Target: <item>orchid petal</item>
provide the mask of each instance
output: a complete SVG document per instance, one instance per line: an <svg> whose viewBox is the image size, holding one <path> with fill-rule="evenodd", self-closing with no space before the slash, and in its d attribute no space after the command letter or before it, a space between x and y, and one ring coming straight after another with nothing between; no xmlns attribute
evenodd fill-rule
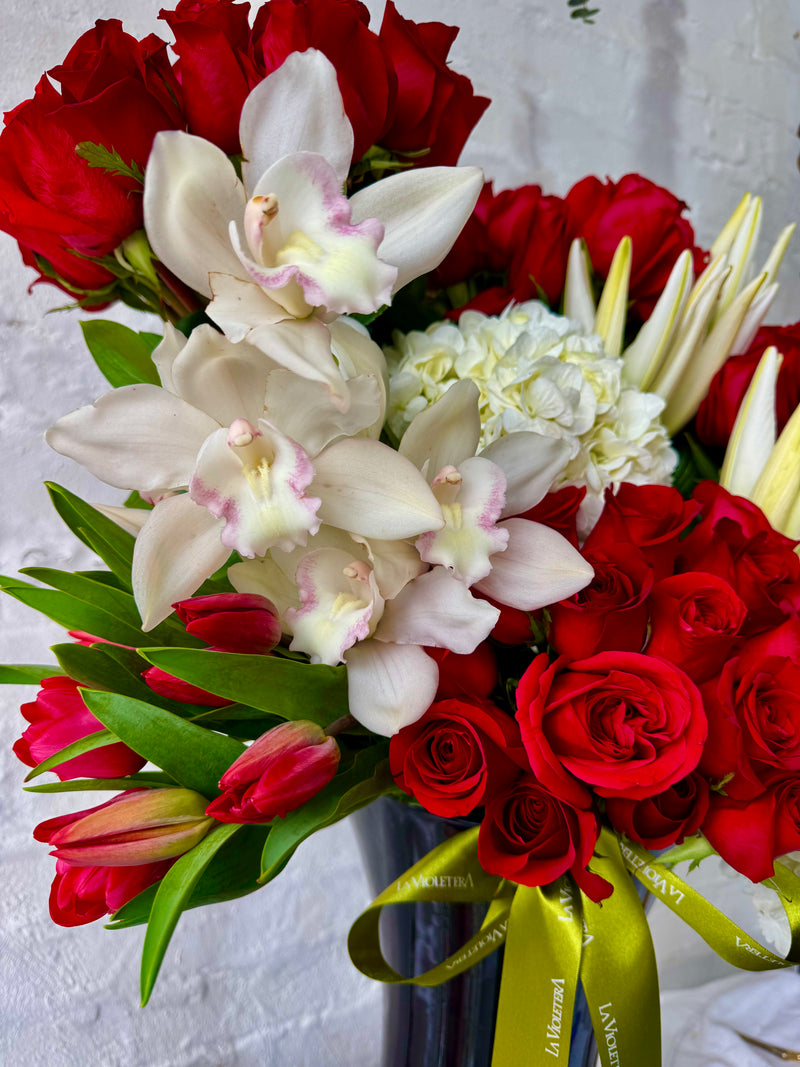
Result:
<svg viewBox="0 0 800 1067"><path fill-rule="evenodd" d="M474 597L463 583L442 568L435 567L410 583L392 600L387 602L376 635L377 640L403 644L414 644L448 649L458 654L468 654L487 638L501 613L486 601Z"/></svg>
<svg viewBox="0 0 800 1067"><path fill-rule="evenodd" d="M507 529L510 535L507 550L493 558L491 574L476 585L476 589L502 604L525 611L536 610L571 596L592 581L593 570L576 549L560 534L544 525L519 518L513 518L501 522L500 526Z"/></svg>
<svg viewBox="0 0 800 1067"><path fill-rule="evenodd" d="M269 374L263 414L265 419L287 436L300 443L310 456L314 456L335 439L345 436L354 436L370 429L380 416L383 402L382 383L373 376L361 376L346 382L347 404L343 411L340 403L335 403L328 387L322 383L301 378L289 371L281 369Z"/></svg>
<svg viewBox="0 0 800 1067"><path fill-rule="evenodd" d="M335 170L340 186L346 181L353 153L353 131L345 112L334 66L320 51L309 49L303 53L292 52L279 68L271 73L252 90L243 105L240 121L240 140L244 157L243 174L247 189L253 189L261 175L278 159L302 151L314 152L327 158Z"/></svg>
<svg viewBox="0 0 800 1067"><path fill-rule="evenodd" d="M133 554L132 581L134 596L142 617L142 629L147 632L171 614L173 603L191 596L203 582L225 562L229 555L229 549L222 545L220 538L222 524L205 509L196 505L186 493L160 501L151 513L136 540Z"/></svg>
<svg viewBox="0 0 800 1067"><path fill-rule="evenodd" d="M388 370L385 357L381 349L371 338L365 327L355 320L342 317L329 324L331 348L343 376L349 381L362 376L373 376L379 384L380 392L380 406L374 422L364 430L365 436L379 439L385 421L388 391Z"/></svg>
<svg viewBox="0 0 800 1067"><path fill-rule="evenodd" d="M749 498L769 458L776 440L776 388L780 364L782 359L773 345L766 349L740 405L728 444L719 479L720 484L733 494Z"/></svg>
<svg viewBox="0 0 800 1067"><path fill-rule="evenodd" d="M432 488L440 504L446 524L440 531L425 532L415 543L422 560L448 568L467 587L487 576L492 568L491 556L506 549L509 533L496 525L505 501L505 477L499 466L480 456L463 461L459 468L445 467L433 481Z"/></svg>
<svg viewBox="0 0 800 1067"><path fill-rule="evenodd" d="M435 699L439 675L437 663L417 645L397 645L369 640L355 645L345 653L348 682L348 701L350 713L370 731L382 736L391 736L420 718Z"/></svg>
<svg viewBox="0 0 800 1067"><path fill-rule="evenodd" d="M264 555L273 545L288 551L298 544L305 544L309 533L316 533L321 522L316 516L319 500L304 494L313 477L314 469L308 456L300 446L260 419L257 429L245 420L236 420L229 429L219 429L206 440L199 454L189 488L191 498L225 523L221 536L223 544L248 558Z"/></svg>
<svg viewBox="0 0 800 1067"><path fill-rule="evenodd" d="M405 585L427 570L427 566L420 558L415 548L406 541L400 540L387 541L374 538L368 540L351 534L353 541L362 546L374 571L378 586L384 598L388 600L396 596Z"/></svg>
<svg viewBox="0 0 800 1067"><path fill-rule="evenodd" d="M390 302L397 271L376 254L385 232L381 223L373 217L351 222L351 205L341 191L341 183L328 161L321 156L305 152L279 159L261 178L248 205L246 219L254 219L247 241L253 254L249 255L236 225L228 229L239 258L251 278L296 317L302 317L318 305L336 313L370 313Z"/></svg>
<svg viewBox="0 0 800 1067"><path fill-rule="evenodd" d="M172 375L176 392L189 403L212 416L219 425L228 425L239 417L254 422L263 415L267 377L274 364L258 349L245 343L235 344L210 326L202 325L193 330L186 344L172 365Z"/></svg>
<svg viewBox="0 0 800 1067"><path fill-rule="evenodd" d="M474 457L480 439L481 425L479 409L479 391L474 382L465 379L455 382L439 400L416 415L405 432L398 451L431 479L445 466L459 467L465 459Z"/></svg>
<svg viewBox="0 0 800 1067"><path fill-rule="evenodd" d="M169 391L178 395L174 385L172 374L172 367L176 358L187 342L187 338L169 322L165 322L163 338L154 350L151 357L157 369L162 386Z"/></svg>
<svg viewBox="0 0 800 1067"><path fill-rule="evenodd" d="M127 532L136 537L151 514L150 509L134 507L123 507L98 503L94 503L92 506L114 522Z"/></svg>
<svg viewBox="0 0 800 1067"><path fill-rule="evenodd" d="M315 476L311 488L322 500L318 515L322 521L365 537L392 540L412 537L443 526L441 510L432 491L418 470L406 459L384 444L370 439L345 439L330 446L314 459Z"/></svg>
<svg viewBox="0 0 800 1067"><path fill-rule="evenodd" d="M570 456L570 447L567 440L549 437L530 431L517 431L499 438L482 451L480 455L498 465L504 472L506 479L506 499L500 518L519 515L538 504L550 490L555 480L566 469Z"/></svg>
<svg viewBox="0 0 800 1067"><path fill-rule="evenodd" d="M448 252L470 216L483 186L483 172L477 167L427 167L396 174L378 181L356 193L350 200L353 222L378 217L385 227L384 239L378 250L381 260L398 268L398 276L394 286L395 292L415 278L434 269Z"/></svg>
<svg viewBox="0 0 800 1067"><path fill-rule="evenodd" d="M306 554L297 568L295 579L302 606L287 611L286 618L294 635L289 649L307 653L313 662L334 666L341 662L345 651L358 641L365 640L380 617L383 603L371 566L340 550L322 548Z"/></svg>
<svg viewBox="0 0 800 1067"><path fill-rule="evenodd" d="M143 201L145 228L150 243L158 259L182 281L198 292L211 297L208 272L217 271L242 276L244 272L230 243L228 228L231 219L242 219L245 207L244 189L225 153L210 142L181 131L162 131L156 135L146 169Z"/></svg>
<svg viewBox="0 0 800 1067"><path fill-rule="evenodd" d="M293 579L294 567L290 576L271 554L265 557L245 560L228 567L227 576L236 591L243 593L253 593L263 595L273 603L282 620L289 609L298 607L300 602L297 588Z"/></svg>
<svg viewBox="0 0 800 1067"><path fill-rule="evenodd" d="M56 451L76 461L108 485L150 493L188 485L198 450L207 436L218 428L219 423L166 390L149 383L115 389L98 400L59 419L46 434L47 443Z"/></svg>

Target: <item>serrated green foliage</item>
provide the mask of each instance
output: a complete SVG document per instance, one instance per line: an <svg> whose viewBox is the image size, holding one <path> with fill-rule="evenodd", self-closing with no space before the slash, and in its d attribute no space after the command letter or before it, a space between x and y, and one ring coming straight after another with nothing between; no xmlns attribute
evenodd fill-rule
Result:
<svg viewBox="0 0 800 1067"><path fill-rule="evenodd" d="M318 830L330 825L380 796L394 785L388 769L388 742L381 742L357 753L351 765L339 773L328 786L297 810L273 821L262 853L260 882L265 883L275 877L286 864L302 841Z"/></svg>
<svg viewBox="0 0 800 1067"><path fill-rule="evenodd" d="M23 685L39 685L44 678L59 676L63 674L63 670L56 665L41 665L27 664L21 665L9 664L0 666L0 684Z"/></svg>
<svg viewBox="0 0 800 1067"><path fill-rule="evenodd" d="M131 590L131 568L135 538L94 508L66 489L54 483L44 482L56 510L70 530L102 559L127 590Z"/></svg>
<svg viewBox="0 0 800 1067"><path fill-rule="evenodd" d="M97 319L81 322L84 339L95 362L107 381L115 388L144 383L160 385L160 379L155 365L152 360L152 352L161 339L158 334L137 332L113 321Z"/></svg>
<svg viewBox="0 0 800 1067"><path fill-rule="evenodd" d="M264 826L242 825L234 839L230 838L220 847L203 873L183 906L183 911L241 897L261 888L257 880L261 853L268 828ZM122 929L147 923L158 888L155 884L144 891L115 913L105 928L112 930Z"/></svg>
<svg viewBox="0 0 800 1067"><path fill-rule="evenodd" d="M102 729L77 740L66 746L43 761L30 771L26 777L25 782L30 781L42 774L72 759L108 745L118 742L118 738L107 730Z"/></svg>
<svg viewBox="0 0 800 1067"><path fill-rule="evenodd" d="M49 782L40 785L23 787L26 792L45 793L80 792L91 791L122 791L138 788L162 788L166 786L173 786L177 784L170 776L157 771L146 771L133 774L126 777L107 779L73 779L66 781Z"/></svg>
<svg viewBox="0 0 800 1067"><path fill-rule="evenodd" d="M183 786L196 791L210 799L219 794L218 782L226 770L246 748L239 741L200 727L160 707L114 693L82 691L81 695L89 710L114 734L137 753L163 770Z"/></svg>
<svg viewBox="0 0 800 1067"><path fill-rule="evenodd" d="M240 825L217 824L199 844L179 858L166 874L159 884L151 907L142 955L141 980L142 1006L146 1005L152 992L165 952L179 918L201 876L224 843L241 829Z"/></svg>
<svg viewBox="0 0 800 1067"><path fill-rule="evenodd" d="M88 163L90 167L103 170L108 173L130 178L139 184L143 186L144 176L142 170L134 160L126 163L117 151L90 141L78 142L75 148L75 154Z"/></svg>
<svg viewBox="0 0 800 1067"><path fill-rule="evenodd" d="M169 648L142 650L141 655L150 663L183 680L231 700L285 719L307 719L324 726L348 713L346 670L343 666L331 667L300 662L275 656L263 656Z"/></svg>

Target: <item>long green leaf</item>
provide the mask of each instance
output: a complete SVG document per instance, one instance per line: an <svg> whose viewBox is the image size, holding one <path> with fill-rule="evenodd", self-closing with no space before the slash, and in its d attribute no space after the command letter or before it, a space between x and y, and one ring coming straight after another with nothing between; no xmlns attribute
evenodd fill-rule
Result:
<svg viewBox="0 0 800 1067"><path fill-rule="evenodd" d="M109 614L102 608L78 599L68 593L33 585L16 578L0 576L0 588L15 599L52 619L69 630L82 630L107 640L135 646L149 642L141 630L121 621Z"/></svg>
<svg viewBox="0 0 800 1067"><path fill-rule="evenodd" d="M137 773L121 778L99 779L74 779L62 782L50 782L39 785L22 787L28 792L53 793L70 792L99 791L113 791L140 788L161 788L165 786L173 786L177 784L171 776L155 771Z"/></svg>
<svg viewBox="0 0 800 1067"><path fill-rule="evenodd" d="M66 489L54 483L44 482L58 514L75 535L101 558L127 589L131 589L131 570L134 542L134 537L94 508Z"/></svg>
<svg viewBox="0 0 800 1067"><path fill-rule="evenodd" d="M90 319L80 324L88 348L102 374L114 388L143 383L160 385L160 379L150 354L161 339L158 335L138 333L118 323L100 319Z"/></svg>
<svg viewBox="0 0 800 1067"><path fill-rule="evenodd" d="M262 826L242 825L235 838L230 838L223 844L199 879L188 899L184 903L183 910L194 908L237 898L261 888L258 882L259 862L264 840L269 828ZM105 928L115 930L143 924L148 921L158 887L154 885L145 890L114 914Z"/></svg>
<svg viewBox="0 0 800 1067"><path fill-rule="evenodd" d="M45 678L63 675L63 671L58 665L12 664L0 665L0 684L25 685L38 685Z"/></svg>
<svg viewBox="0 0 800 1067"><path fill-rule="evenodd" d="M166 772L181 784L210 798L219 794L218 782L231 763L245 750L245 746L238 741L195 725L159 707L114 693L82 691L81 695L90 711L121 740L140 755Z"/></svg>
<svg viewBox="0 0 800 1067"><path fill-rule="evenodd" d="M197 846L178 859L161 881L152 904L142 955L141 982L142 1007L146 1004L154 987L164 954L181 913L196 884L216 853L228 839L241 828L236 824L216 825Z"/></svg>
<svg viewBox="0 0 800 1067"><path fill-rule="evenodd" d="M286 816L273 821L262 855L260 882L264 883L272 879L286 864L302 841L318 830L330 825L375 799L394 785L386 762L387 744L381 743L358 753L352 765L334 778L328 786L301 807Z"/></svg>
<svg viewBox="0 0 800 1067"><path fill-rule="evenodd" d="M29 772L24 781L28 782L43 773L72 759L108 745L119 742L119 738L107 730L102 729L77 740L66 746L39 764Z"/></svg>
<svg viewBox="0 0 800 1067"><path fill-rule="evenodd" d="M184 680L232 701L265 711L284 719L308 719L323 726L348 713L346 668L304 663L278 657L162 648L142 650L141 654L147 661Z"/></svg>

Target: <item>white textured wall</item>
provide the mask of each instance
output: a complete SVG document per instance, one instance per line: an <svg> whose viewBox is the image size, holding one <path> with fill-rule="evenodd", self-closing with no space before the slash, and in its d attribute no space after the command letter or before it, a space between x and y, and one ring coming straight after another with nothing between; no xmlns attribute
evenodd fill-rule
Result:
<svg viewBox="0 0 800 1067"><path fill-rule="evenodd" d="M378 990L349 967L344 943L347 927L369 898L349 827L336 827L304 845L276 884L242 901L193 912L181 920L151 1005L144 1013L137 1008L137 961L141 931L105 932L100 924L70 931L50 925L46 909L52 862L29 835L33 824L81 801L21 793L22 769L9 750L22 725L14 707L32 691L4 691L0 754L3 794L2 875L0 898L3 1022L0 1028L0 1063L17 1065L161 1067L300 1067L374 1067L379 1057L380 1003ZM398 0L407 17L458 22L464 27L454 49L454 64L495 100L467 150L467 161L481 163L500 186L536 181L559 194L588 172L615 177L635 169L668 186L691 204L699 241L709 243L746 188L766 195L765 236L798 216L797 127L800 116L800 0L601 0L597 26L570 23L565 0L495 0L491 7L477 0ZM44 477L62 482L91 499L114 499L112 494L44 447L41 433L56 416L96 397L105 387L82 348L75 314L43 315L60 297L45 286L26 297L27 276L10 241L2 238L0 282L0 427L4 505L0 518L0 568L7 574L24 565L85 566L89 559L64 532L40 485ZM1 1L0 104L5 111L30 94L42 70L59 62L75 38L99 17L121 17L132 34L158 30L155 0ZM0 603L0 661L41 660L60 632L4 599ZM800 312L800 241L783 269L784 291L772 319L792 322ZM696 947L659 919L664 963L677 982L681 957ZM693 972L695 981L720 971L704 956ZM369 0L374 17L382 4Z"/></svg>

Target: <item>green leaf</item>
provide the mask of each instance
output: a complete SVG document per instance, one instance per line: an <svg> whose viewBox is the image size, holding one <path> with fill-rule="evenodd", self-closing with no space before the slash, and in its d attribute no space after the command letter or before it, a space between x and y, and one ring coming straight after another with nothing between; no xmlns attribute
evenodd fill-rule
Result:
<svg viewBox="0 0 800 1067"><path fill-rule="evenodd" d="M189 646L202 647L202 643L186 633L184 627L175 619L167 620L144 635L141 630L141 619L132 594L84 574L71 573L53 569L32 567L23 569L21 573L53 587L84 603L88 608L105 613L118 623L123 624L131 634L138 634L137 639L123 642L137 647L141 645L171 645L181 642ZM109 637L104 631L89 631L95 635ZM71 629L88 629L84 627L70 626Z"/></svg>
<svg viewBox="0 0 800 1067"><path fill-rule="evenodd" d="M10 664L8 665L0 665L0 684L27 685L27 684L38 685L45 678L63 675L64 671L55 665L42 665L26 664L22 665Z"/></svg>
<svg viewBox="0 0 800 1067"><path fill-rule="evenodd" d="M383 794L394 783L388 769L386 741L357 753L350 767L338 774L328 786L301 807L285 816L274 820L262 854L260 883L268 882L284 867L300 843L316 831L332 824Z"/></svg>
<svg viewBox="0 0 800 1067"><path fill-rule="evenodd" d="M678 863L686 861L690 862L689 872L694 870L703 859L716 854L716 851L710 843L701 833L686 838L679 844L673 846L658 856L658 862L670 868Z"/></svg>
<svg viewBox="0 0 800 1067"><path fill-rule="evenodd" d="M123 503L123 506L132 509L146 510L150 511L153 510L153 505L144 499L138 492L134 490L129 495Z"/></svg>
<svg viewBox="0 0 800 1067"><path fill-rule="evenodd" d="M141 655L149 662L175 676L232 701L265 711L284 719L307 719L323 726L348 713L346 671L345 666L333 667L305 663L274 656L245 655L232 653L163 648L142 650Z"/></svg>
<svg viewBox="0 0 800 1067"><path fill-rule="evenodd" d="M194 908L237 898L261 888L257 880L260 856L268 828L263 826L242 826L235 838L229 838L215 855L195 886L190 896L184 903L183 910ZM115 930L140 925L148 921L158 887L154 885L144 891L117 911L106 925L106 929Z"/></svg>
<svg viewBox="0 0 800 1067"><path fill-rule="evenodd" d="M0 575L0 588L15 599L52 619L69 630L82 630L111 641L135 646L147 642L140 630L112 616L102 608L78 599L68 593L36 586L18 579Z"/></svg>
<svg viewBox="0 0 800 1067"><path fill-rule="evenodd" d="M162 708L114 693L82 691L81 695L87 707L114 734L137 753L163 770L184 786L212 799L219 793L218 782L226 770L245 750L245 746L238 741L195 725Z"/></svg>
<svg viewBox="0 0 800 1067"><path fill-rule="evenodd" d="M75 495L55 483L44 482L57 513L77 537L98 555L121 581L126 589L131 590L131 567L135 538L111 520Z"/></svg>
<svg viewBox="0 0 800 1067"><path fill-rule="evenodd" d="M142 955L141 982L142 1006L146 1005L152 992L164 955L178 920L199 879L217 852L227 840L241 828L238 824L224 824L215 826L199 844L179 858L160 882L151 908Z"/></svg>
<svg viewBox="0 0 800 1067"><path fill-rule="evenodd" d="M104 377L115 388L143 383L161 385L159 375L151 356L153 350L161 338L151 333L139 333L111 320L92 319L81 322L84 339L91 354Z"/></svg>
<svg viewBox="0 0 800 1067"><path fill-rule="evenodd" d="M168 775L155 771L133 773L127 777L107 779L73 779L62 782L50 782L39 785L22 787L28 792L41 793L81 792L88 791L109 791L126 790L134 788L159 788L176 785L175 780Z"/></svg>
<svg viewBox="0 0 800 1067"><path fill-rule="evenodd" d="M71 759L120 741L117 737L104 728L73 742L40 763L30 771L24 780L28 782L43 773L66 762Z"/></svg>
<svg viewBox="0 0 800 1067"><path fill-rule="evenodd" d="M75 154L88 163L90 167L103 170L108 173L131 178L142 186L145 179L142 170L133 159L127 164L115 149L109 149L103 145L88 141L78 142L75 148Z"/></svg>

